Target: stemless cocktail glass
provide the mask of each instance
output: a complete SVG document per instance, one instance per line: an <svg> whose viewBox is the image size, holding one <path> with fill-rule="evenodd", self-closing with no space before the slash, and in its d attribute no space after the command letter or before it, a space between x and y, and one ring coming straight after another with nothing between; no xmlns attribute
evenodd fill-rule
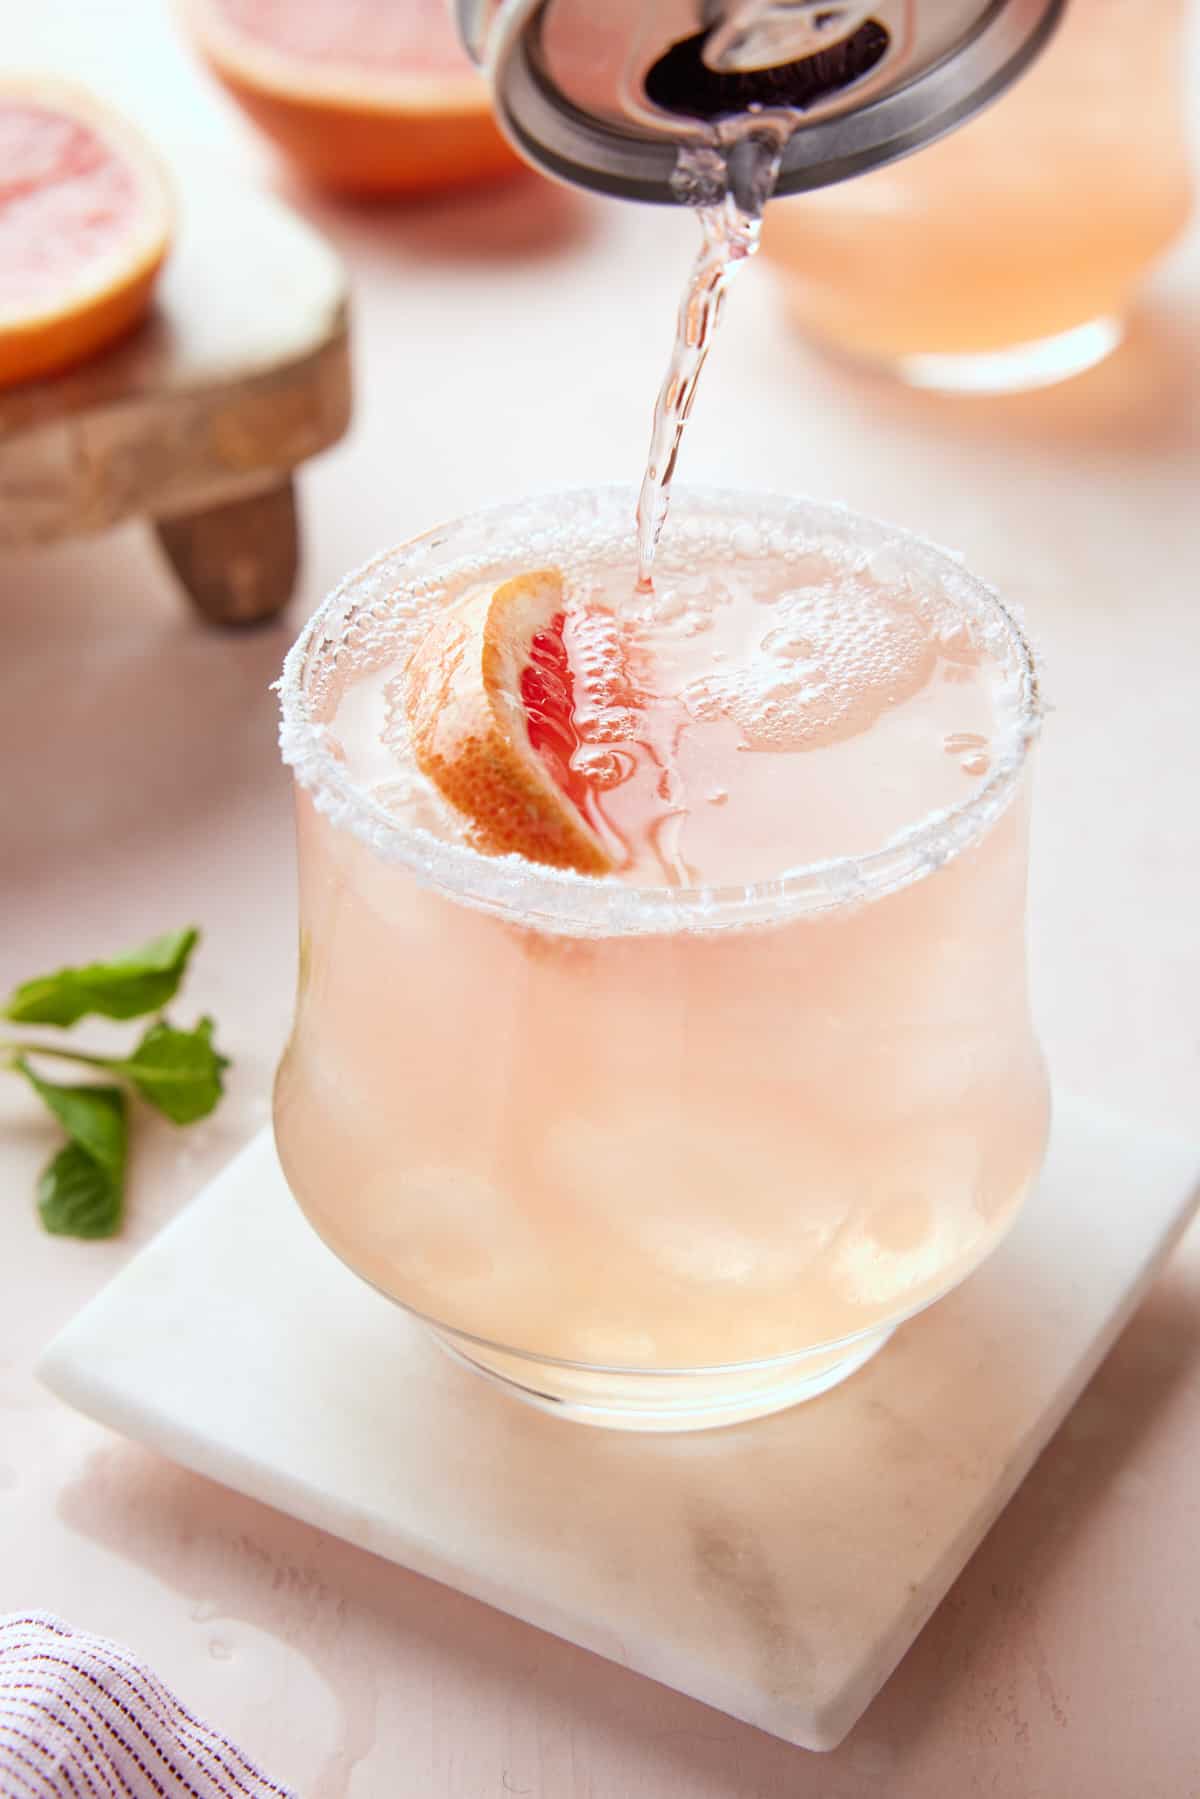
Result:
<svg viewBox="0 0 1200 1799"><path fill-rule="evenodd" d="M1029 753L1039 718L1034 666L1016 623L994 595L950 557L912 537L831 507L751 495L684 492L675 500L658 567L684 569L699 590L713 532L785 585L817 549L936 597L989 659L1000 717L986 773L963 798L856 852L735 886L636 886L484 853L438 832L411 771L349 763L339 733L372 674L403 659L418 624L472 585L553 563L567 570L617 544L633 566L633 495L610 489L549 497L455 522L382 557L346 581L314 616L289 657L282 686L284 756L296 774L302 951L295 1027L278 1074L274 1120L284 1173L310 1223L349 1267L425 1321L461 1357L529 1399L581 1420L644 1429L694 1428L769 1412L832 1386L876 1353L896 1326L961 1281L1004 1235L1041 1164L1048 1118L1047 1084L1027 1005L1024 935Z"/></svg>
<svg viewBox="0 0 1200 1799"><path fill-rule="evenodd" d="M969 391L1033 387L1079 372L1114 349L1139 282L1185 227L1193 199L1182 70L1184 21L1190 0L1070 0L1058 32L1037 62L989 108L932 147L857 179L768 207L762 247L780 276L789 313L805 333L842 353L883 366L913 384Z"/></svg>

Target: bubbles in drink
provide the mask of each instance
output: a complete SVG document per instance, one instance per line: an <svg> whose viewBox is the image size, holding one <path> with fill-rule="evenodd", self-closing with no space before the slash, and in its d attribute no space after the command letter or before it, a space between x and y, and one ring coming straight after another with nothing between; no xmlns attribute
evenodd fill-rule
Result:
<svg viewBox="0 0 1200 1799"><path fill-rule="evenodd" d="M927 626L914 608L859 579L832 579L822 586L785 590L772 605L772 622L738 667L703 675L683 689L682 701L696 720L727 717L737 722L749 749L797 750L868 730L885 708L910 698L927 682L936 654Z"/></svg>
<svg viewBox="0 0 1200 1799"><path fill-rule="evenodd" d="M593 588L586 583L576 588L563 633L574 676L573 727L585 744L609 744L627 741L636 736L642 697L634 674L635 642L626 624L597 599Z"/></svg>
<svg viewBox="0 0 1200 1799"><path fill-rule="evenodd" d="M722 588L719 572L715 568L707 581L702 575L690 575L680 578L661 580L656 588L644 595L639 595L634 617L639 624L650 629L658 639L668 637L680 639L696 636L711 630L714 610L731 598ZM724 652L714 648L709 654L718 660Z"/></svg>
<svg viewBox="0 0 1200 1799"><path fill-rule="evenodd" d="M585 744L576 750L572 759L572 766L576 772L582 773L595 788L601 791L618 785L632 774L635 766L634 759L627 753L605 748L599 743Z"/></svg>
<svg viewBox="0 0 1200 1799"><path fill-rule="evenodd" d="M579 735L587 743L599 745L630 740L637 735L639 714L635 709L624 707L605 707L577 713L575 721Z"/></svg>
<svg viewBox="0 0 1200 1799"><path fill-rule="evenodd" d="M785 626L767 632L761 643L761 650L782 663L801 661L810 662L816 660L817 652L814 638L808 631L792 626Z"/></svg>
<svg viewBox="0 0 1200 1799"><path fill-rule="evenodd" d="M362 676L348 681L329 722L345 749L347 775L399 819L444 840L473 843L471 825L415 766L405 702L408 660L442 605L473 604L523 568L562 569L561 649L570 681L554 716L570 723L564 768L543 763L604 844L618 878L635 885L719 885L768 879L813 862L871 854L922 818L962 803L1004 763L1022 694L1004 645L971 598L970 579L932 552L924 563L905 539L870 534L824 510L773 503L758 512L692 502L660 546L653 591L635 592L636 549L627 526L598 531L590 514L573 527L541 528L536 561L526 531L515 553L507 544L448 569L441 581L394 593L381 585ZM521 681L501 708L518 740L524 727ZM524 667L522 646L513 643L513 668Z"/></svg>
<svg viewBox="0 0 1200 1799"><path fill-rule="evenodd" d="M762 554L763 542L761 534L755 526L749 523L736 525L730 535L730 546L736 557L754 557Z"/></svg>

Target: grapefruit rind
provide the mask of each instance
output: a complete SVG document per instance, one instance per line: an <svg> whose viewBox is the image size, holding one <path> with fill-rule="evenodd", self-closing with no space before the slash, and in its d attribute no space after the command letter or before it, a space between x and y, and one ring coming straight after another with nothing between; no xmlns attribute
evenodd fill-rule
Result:
<svg viewBox="0 0 1200 1799"><path fill-rule="evenodd" d="M245 36L223 18L214 0L184 0L183 13L187 30L209 67L254 123L314 182L333 191L362 196L402 195L447 190L513 173L524 165L496 125L484 81L469 69L460 74L382 71L336 59L324 66L276 51Z"/></svg>
<svg viewBox="0 0 1200 1799"><path fill-rule="evenodd" d="M169 182L159 158L136 129L84 89L57 79L6 75L0 78L0 110L8 102L33 106L87 126L136 176L139 202L139 227L114 244L111 252L76 272L51 303L40 301L29 308L0 306L0 389L60 373L98 353L132 330L146 313L157 276L170 247L174 212Z"/></svg>
<svg viewBox="0 0 1200 1799"><path fill-rule="evenodd" d="M406 704L414 754L419 767L457 811L470 820L472 841L485 854L519 854L531 861L595 876L609 872L614 864L595 831L554 780L529 741L528 723L521 697L521 678L534 637L548 628L564 608L562 576L555 570L543 570L515 577L496 586L473 589L435 621L411 657L406 673Z"/></svg>

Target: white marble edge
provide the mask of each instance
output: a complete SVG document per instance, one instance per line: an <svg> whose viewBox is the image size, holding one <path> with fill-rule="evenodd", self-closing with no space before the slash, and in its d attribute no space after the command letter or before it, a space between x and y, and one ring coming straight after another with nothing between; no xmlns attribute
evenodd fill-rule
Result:
<svg viewBox="0 0 1200 1799"><path fill-rule="evenodd" d="M1057 1095L1054 1115L1152 1142L1172 1168L1169 1178L1178 1197L1168 1228L1149 1243L1121 1302L1068 1369L1047 1408L1013 1450L981 1501L915 1586L912 1605L896 1615L878 1637L864 1645L832 1700L798 1716L777 1695L762 1702L738 1684L716 1693L712 1666L687 1667L687 1652L676 1642L663 1645L660 1655L643 1643L634 1662L614 1630L559 1605L544 1589L533 1597L464 1559L450 1560L429 1540L400 1527L380 1509L358 1506L349 1518L345 1502L330 1501L313 1483L260 1465L252 1458L193 1430L160 1407L130 1400L120 1381L89 1365L84 1351L96 1320L110 1301L110 1288L103 1289L49 1343L35 1362L35 1374L59 1400L192 1470L310 1524L661 1683L697 1696L706 1704L808 1750L837 1749L896 1667L1058 1429L1138 1307L1200 1206L1200 1145L1179 1135L1139 1125L1091 1102ZM251 1178L279 1167L269 1126L258 1133L137 1257L138 1264L171 1255L175 1239L197 1228L197 1205L232 1175Z"/></svg>
<svg viewBox="0 0 1200 1799"><path fill-rule="evenodd" d="M1000 1479L945 1552L940 1571L931 1577L929 1589L909 1616L897 1620L889 1636L861 1658L860 1666L837 1701L818 1712L819 1740L811 1746L827 1752L838 1747L924 1627L983 1538L1002 1513L1061 1426L1141 1304L1200 1208L1200 1145L1156 1131L1155 1136L1166 1147L1173 1143L1195 1172L1190 1192L1184 1192L1181 1207L1171 1228L1146 1255L1125 1299L1064 1379L1045 1419L1012 1454ZM1110 1120L1113 1115L1100 1107L1085 1107ZM880 1680L877 1669L886 1662L887 1671ZM1087 1102L1069 1102L1083 1110Z"/></svg>

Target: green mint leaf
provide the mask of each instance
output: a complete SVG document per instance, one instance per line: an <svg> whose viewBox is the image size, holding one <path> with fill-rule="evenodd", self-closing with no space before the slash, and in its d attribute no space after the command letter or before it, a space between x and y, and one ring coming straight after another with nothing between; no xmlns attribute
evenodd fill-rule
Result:
<svg viewBox="0 0 1200 1799"><path fill-rule="evenodd" d="M186 1125L207 1115L215 1108L223 1092L222 1072L230 1063L212 1044L213 1019L204 1016L192 1031L178 1029L161 1020L153 1024L145 1033L132 1057L113 1064L113 1070L129 1079L145 1100L178 1125Z"/></svg>
<svg viewBox="0 0 1200 1799"><path fill-rule="evenodd" d="M108 961L68 968L21 983L10 996L3 1014L14 1022L44 1024L66 1027L91 1014L117 1019L133 1018L160 1009L174 996L186 971L188 961L200 934L195 928L165 934Z"/></svg>
<svg viewBox="0 0 1200 1799"><path fill-rule="evenodd" d="M121 1181L98 1162L76 1141L65 1145L45 1168L38 1182L37 1197L39 1212L45 1229L51 1233L89 1239L103 1238L115 1234L121 1223L123 1197Z"/></svg>
<svg viewBox="0 0 1200 1799"><path fill-rule="evenodd" d="M91 1238L110 1236L119 1228L123 1205L123 1183L127 1136L125 1095L118 1087L89 1085L68 1086L42 1080L22 1056L15 1064L65 1130L70 1140L55 1156L40 1176L36 1195L44 1227L52 1233Z"/></svg>
<svg viewBox="0 0 1200 1799"><path fill-rule="evenodd" d="M119 1186L123 1177L127 1136L125 1094L116 1086L62 1085L39 1078L23 1056L16 1065L65 1130L69 1138Z"/></svg>

